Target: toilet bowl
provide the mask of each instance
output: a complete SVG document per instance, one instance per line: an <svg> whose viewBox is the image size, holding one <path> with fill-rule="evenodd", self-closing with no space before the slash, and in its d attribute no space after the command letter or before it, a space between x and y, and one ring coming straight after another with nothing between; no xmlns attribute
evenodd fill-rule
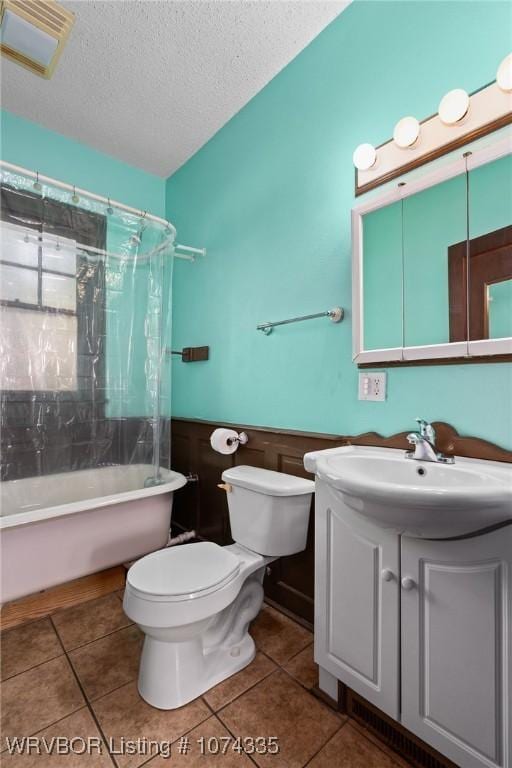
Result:
<svg viewBox="0 0 512 768"><path fill-rule="evenodd" d="M128 571L124 600L124 611L145 633L139 672L139 692L148 703L160 709L172 709L182 706L249 664L255 656L254 642L248 631L249 623L257 616L263 601L263 579L266 566L280 556L302 551L306 545L309 511L315 483L297 477L252 467L239 466L225 471L222 476L227 494L233 544L223 547L211 542L192 543L157 551L138 560Z"/></svg>

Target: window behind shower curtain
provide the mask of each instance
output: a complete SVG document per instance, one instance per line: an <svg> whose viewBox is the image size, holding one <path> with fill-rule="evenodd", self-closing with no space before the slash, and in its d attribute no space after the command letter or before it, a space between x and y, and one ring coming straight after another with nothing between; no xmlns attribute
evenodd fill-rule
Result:
<svg viewBox="0 0 512 768"><path fill-rule="evenodd" d="M113 426L105 417L105 278L104 259L86 248L106 250L106 216L23 190L1 185L2 250L0 257L1 265L2 345L7 352L2 363L1 401L1 478L5 480L91 467L113 460Z"/></svg>

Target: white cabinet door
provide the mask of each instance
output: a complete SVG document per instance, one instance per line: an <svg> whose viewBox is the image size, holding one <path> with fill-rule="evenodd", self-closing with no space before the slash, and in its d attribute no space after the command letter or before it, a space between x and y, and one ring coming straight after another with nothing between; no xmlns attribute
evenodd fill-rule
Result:
<svg viewBox="0 0 512 768"><path fill-rule="evenodd" d="M511 768L512 712L511 705L512 663L511 640L512 592L512 525L484 535L455 541L425 541L402 538L402 723L408 728L463 768L476 768L500 766Z"/></svg>
<svg viewBox="0 0 512 768"><path fill-rule="evenodd" d="M318 664L392 717L399 717L399 537L373 525L351 511L343 501L342 495L323 482L317 481L315 503L315 538L316 542L315 573L315 659Z"/></svg>

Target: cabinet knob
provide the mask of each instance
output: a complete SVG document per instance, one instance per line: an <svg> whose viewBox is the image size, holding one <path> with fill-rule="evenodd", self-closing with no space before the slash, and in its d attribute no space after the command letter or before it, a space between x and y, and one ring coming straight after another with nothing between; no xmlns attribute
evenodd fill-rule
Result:
<svg viewBox="0 0 512 768"><path fill-rule="evenodd" d="M408 577L404 577L401 582L403 590L409 591L413 589L416 585L414 580L412 578Z"/></svg>
<svg viewBox="0 0 512 768"><path fill-rule="evenodd" d="M387 582L393 580L394 576L393 572L389 569L386 568L381 571L381 576L383 580Z"/></svg>

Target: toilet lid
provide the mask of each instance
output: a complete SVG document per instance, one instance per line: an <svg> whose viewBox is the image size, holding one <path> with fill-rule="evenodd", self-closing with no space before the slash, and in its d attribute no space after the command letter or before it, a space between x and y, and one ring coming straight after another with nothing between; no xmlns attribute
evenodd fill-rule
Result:
<svg viewBox="0 0 512 768"><path fill-rule="evenodd" d="M141 558L128 570L127 582L138 591L149 595L177 597L182 596L186 598L224 584L238 573L240 565L239 559L226 549L211 542L201 542L197 543L181 545L164 549Z"/></svg>

